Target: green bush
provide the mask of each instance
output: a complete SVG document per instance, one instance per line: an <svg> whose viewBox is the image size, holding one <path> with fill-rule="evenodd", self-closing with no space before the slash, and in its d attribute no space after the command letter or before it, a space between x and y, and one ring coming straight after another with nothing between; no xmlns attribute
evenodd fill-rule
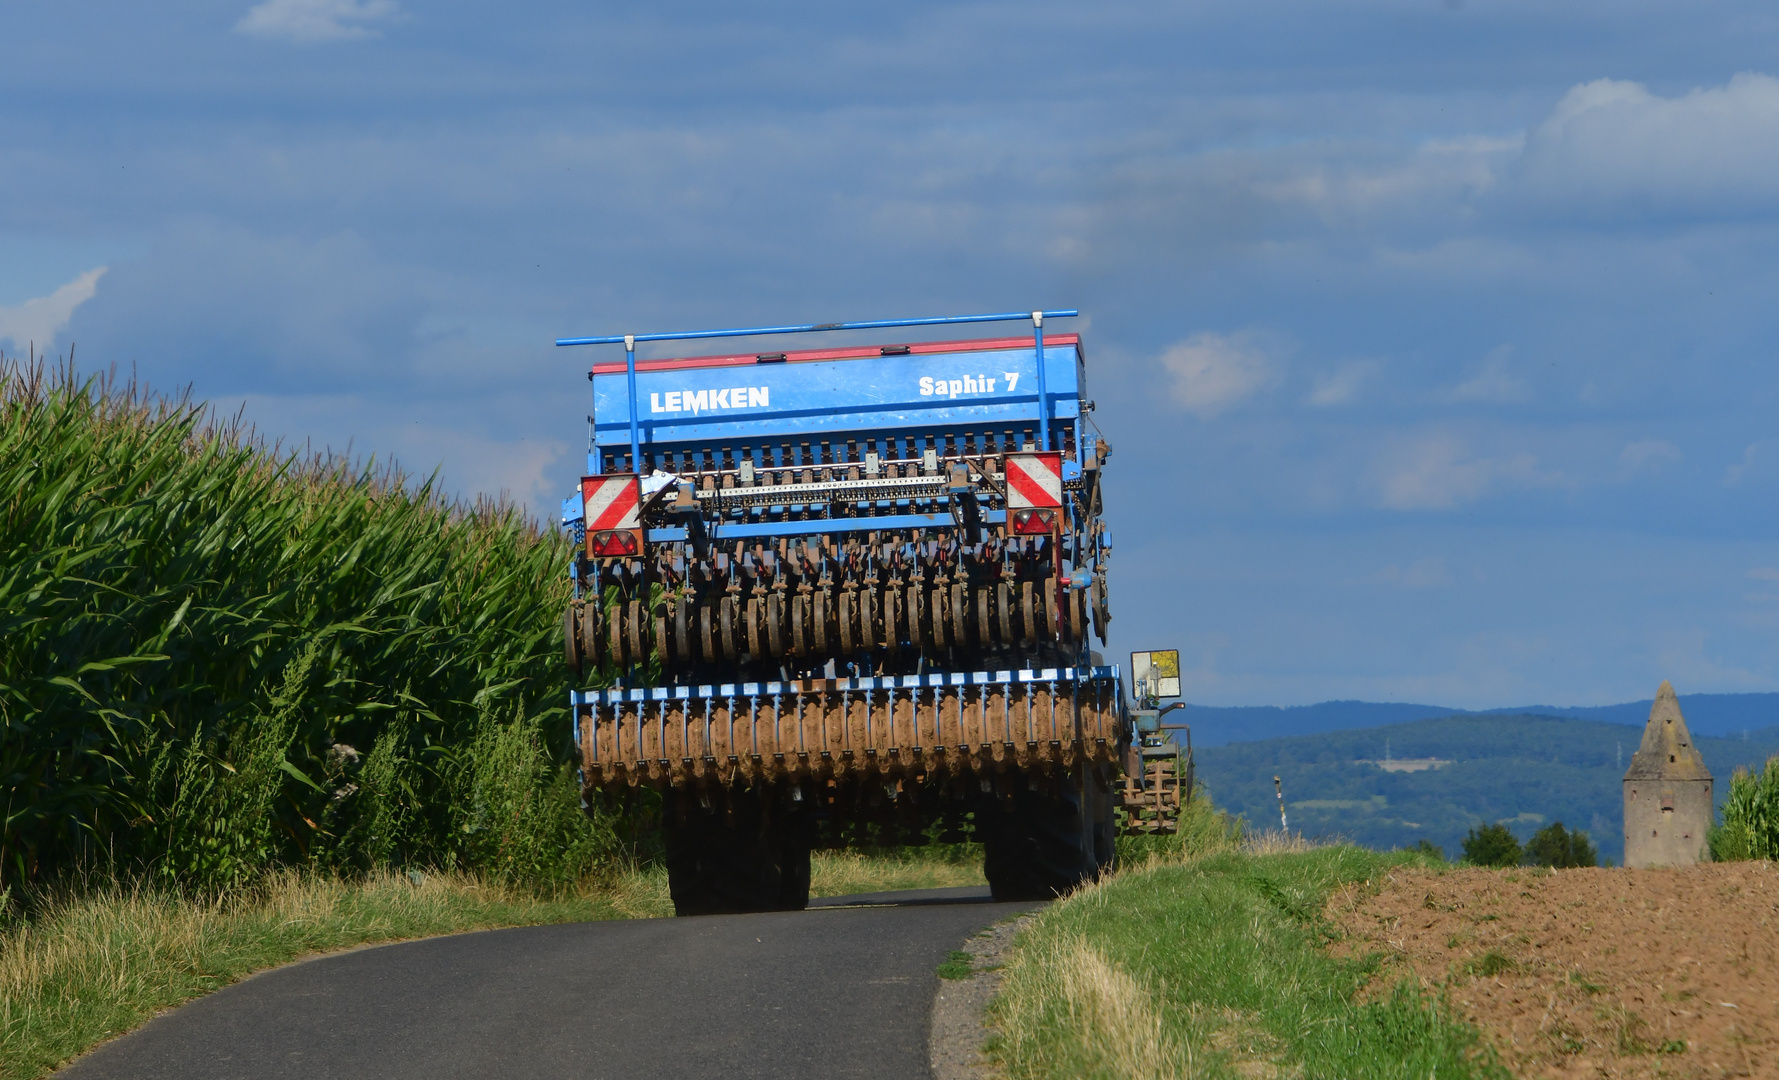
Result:
<svg viewBox="0 0 1779 1080"><path fill-rule="evenodd" d="M1561 820L1535 833L1525 846L1523 860L1532 865L1555 868L1592 867L1598 865L1597 853L1586 832L1578 830L1566 830Z"/></svg>
<svg viewBox="0 0 1779 1080"><path fill-rule="evenodd" d="M566 543L512 507L444 500L432 482L412 482L397 471L267 450L241 425L220 421L188 399L157 399L130 385L80 379L72 371L0 365L0 787L8 809L0 837L0 886L29 888L56 876L105 864L184 885L226 889L272 864L364 867L513 858L534 865L519 876L559 876L598 838L577 832L562 864L544 874L537 844L487 846L480 833L462 833L463 764L486 731L486 716L523 717L533 758L522 774L540 801L559 808L562 766L570 757L557 617L569 594ZM566 827L555 809L544 815L558 843Z"/></svg>
<svg viewBox="0 0 1779 1080"><path fill-rule="evenodd" d="M581 804L581 791L573 765L550 761L538 722L516 713L506 722L487 710L465 756L459 779L460 793L455 805L462 850L468 862L485 874L505 883L542 887L568 885L593 870L601 857L612 853L617 843L612 831L590 829Z"/></svg>
<svg viewBox="0 0 1779 1080"><path fill-rule="evenodd" d="M1779 860L1779 757L1768 758L1762 773L1756 774L1746 769L1737 769L1731 778L1729 793L1721 812L1721 823L1709 831L1708 840L1712 859L1719 861L1756 859Z"/></svg>
<svg viewBox="0 0 1779 1080"><path fill-rule="evenodd" d="M1522 857L1522 850L1518 841L1506 827L1498 823L1490 824L1480 824L1471 828L1462 842L1464 860L1474 865L1486 867L1505 867L1518 865Z"/></svg>

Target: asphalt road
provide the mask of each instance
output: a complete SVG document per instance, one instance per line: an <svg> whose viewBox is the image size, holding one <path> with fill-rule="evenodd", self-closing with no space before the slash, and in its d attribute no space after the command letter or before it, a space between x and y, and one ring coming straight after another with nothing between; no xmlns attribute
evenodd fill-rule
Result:
<svg viewBox="0 0 1779 1080"><path fill-rule="evenodd" d="M938 964L974 932L1031 904L994 904L980 887L827 899L807 912L600 922L491 931L365 949L278 968L181 1007L79 1060L62 1074L71 1080L276 1080L498 1078L599 1080L728 1077L912 1080L928 1077L927 1030Z"/></svg>

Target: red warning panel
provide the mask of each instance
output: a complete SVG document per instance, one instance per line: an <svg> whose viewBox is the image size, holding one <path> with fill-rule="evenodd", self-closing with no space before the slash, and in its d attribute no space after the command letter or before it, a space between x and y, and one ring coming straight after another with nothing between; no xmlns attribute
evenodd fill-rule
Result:
<svg viewBox="0 0 1779 1080"><path fill-rule="evenodd" d="M588 555L592 557L635 555L639 553L641 544L640 494L638 477L634 474L609 474L597 476L583 477L581 482Z"/></svg>
<svg viewBox="0 0 1779 1080"><path fill-rule="evenodd" d="M1062 502L1061 452L1041 452L1008 454L1005 466L1008 510L1061 508Z"/></svg>

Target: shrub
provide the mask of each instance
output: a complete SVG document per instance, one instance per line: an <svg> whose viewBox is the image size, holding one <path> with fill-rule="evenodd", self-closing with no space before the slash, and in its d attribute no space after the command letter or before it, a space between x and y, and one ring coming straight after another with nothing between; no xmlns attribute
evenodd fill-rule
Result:
<svg viewBox="0 0 1779 1080"><path fill-rule="evenodd" d="M1523 859L1531 865L1558 868L1592 867L1598 865L1597 854L1586 832L1566 830L1561 820L1551 825L1535 833L1525 846Z"/></svg>
<svg viewBox="0 0 1779 1080"><path fill-rule="evenodd" d="M1496 823L1478 825L1471 828L1462 842L1465 861L1477 866L1490 867L1503 867L1519 865L1522 857L1522 850L1518 841L1504 825Z"/></svg>
<svg viewBox="0 0 1779 1080"><path fill-rule="evenodd" d="M1732 776L1728 796L1722 810L1721 824L1713 828L1707 837L1713 860L1779 859L1779 757L1769 758L1760 775L1739 767Z"/></svg>
<svg viewBox="0 0 1779 1080"><path fill-rule="evenodd" d="M458 779L457 832L466 861L501 882L545 888L570 884L592 870L601 856L610 853L618 842L609 828L597 827L581 807L581 792L574 766L551 760L538 722L518 714L504 722L491 709L483 713L476 738L468 747Z"/></svg>

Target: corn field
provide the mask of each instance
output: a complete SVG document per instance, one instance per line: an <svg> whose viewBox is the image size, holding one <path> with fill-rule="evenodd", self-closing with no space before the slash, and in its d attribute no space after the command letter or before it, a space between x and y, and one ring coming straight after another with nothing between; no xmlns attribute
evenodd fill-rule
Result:
<svg viewBox="0 0 1779 1080"><path fill-rule="evenodd" d="M83 379L70 368L0 361L0 799L4 799L0 883L13 888L103 866L193 887L227 886L276 865L359 866L460 865L537 879L580 873L601 844L565 773L568 747L557 614L567 598L566 545L507 504L459 505L391 470L264 447L250 430L184 398L158 398L114 379Z"/></svg>
<svg viewBox="0 0 1779 1080"><path fill-rule="evenodd" d="M1721 810L1721 824L1711 830L1709 837L1712 858L1717 861L1753 859L1779 860L1779 757L1768 758L1762 771L1737 768L1731 778L1728 796Z"/></svg>

